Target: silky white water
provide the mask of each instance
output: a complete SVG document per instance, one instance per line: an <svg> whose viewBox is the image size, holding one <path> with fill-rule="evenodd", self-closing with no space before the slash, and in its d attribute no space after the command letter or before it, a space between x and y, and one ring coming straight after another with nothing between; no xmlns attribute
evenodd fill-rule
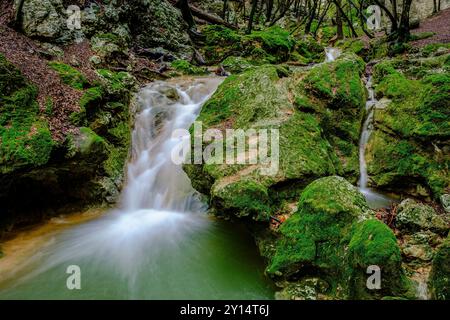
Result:
<svg viewBox="0 0 450 320"><path fill-rule="evenodd" d="M375 106L377 102L372 84L372 77L368 76L366 83L366 85L368 96L365 107L366 117L362 127L359 144L359 163L360 175L358 185L360 190L364 195L370 207L376 209L390 206L393 201L394 200L372 189L368 188L368 179L367 166L365 157L366 147L373 129L373 122Z"/></svg>
<svg viewBox="0 0 450 320"><path fill-rule="evenodd" d="M330 62L334 61L340 56L341 52L341 50L337 48L330 47L326 47L325 50L325 62Z"/></svg>
<svg viewBox="0 0 450 320"><path fill-rule="evenodd" d="M19 274L5 284L0 284L0 298L22 298L143 299L236 299L273 298L273 289L263 276L263 264L257 255L251 238L237 226L212 220L205 214L207 207L201 201L181 167L172 163L171 156L172 149L182 142L182 137L172 138L173 131L177 129L188 129L199 113L202 105L212 94L221 81L218 77L191 80L180 80L175 83L155 82L142 89L138 96L138 108L132 133L132 146L125 185L119 207L100 219L69 229L54 237L53 244L42 249L29 259ZM79 266L82 274L82 290L68 290L66 286L66 268L71 265Z"/></svg>

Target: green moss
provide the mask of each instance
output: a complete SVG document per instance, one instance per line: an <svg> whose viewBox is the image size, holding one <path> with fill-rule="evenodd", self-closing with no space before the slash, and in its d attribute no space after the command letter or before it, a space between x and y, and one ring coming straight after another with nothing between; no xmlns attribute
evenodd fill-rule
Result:
<svg viewBox="0 0 450 320"><path fill-rule="evenodd" d="M429 56L435 52L440 48L443 48L450 49L450 43L432 43L423 47L421 51L423 56Z"/></svg>
<svg viewBox="0 0 450 320"><path fill-rule="evenodd" d="M182 72L183 74L190 75L203 75L209 73L206 69L192 65L192 64L185 60L176 60L171 63L171 67L176 70Z"/></svg>
<svg viewBox="0 0 450 320"><path fill-rule="evenodd" d="M227 119L232 123L234 128L248 128L250 124L264 118L274 117L282 106L284 101L280 101L279 89L276 84L277 80L279 79L277 69L271 66L263 66L248 70L242 74L229 76L219 87L212 97L205 103L199 116L198 121L202 121L205 127L216 125Z"/></svg>
<svg viewBox="0 0 450 320"><path fill-rule="evenodd" d="M348 51L356 54L362 56L366 53L366 45L363 40L357 39L350 39L348 40L342 40L337 42L335 46L341 48L345 51Z"/></svg>
<svg viewBox="0 0 450 320"><path fill-rule="evenodd" d="M338 250L333 253L332 246L338 246L342 238L350 231L353 221L362 217L368 210L364 196L351 185L342 178L334 176L318 179L307 186L302 193L298 207L298 211L282 224L280 231L283 236L277 246L277 250L268 269L269 274L278 271L286 272L281 266L289 267L292 263L297 265L303 261L292 260L293 258L302 257L300 252L297 256L292 254L292 247L300 246L304 247L305 255L310 263L321 265L324 269L328 269L341 268L342 260L342 251ZM321 253L319 258L317 254L310 256L313 245ZM299 240L299 244L294 243Z"/></svg>
<svg viewBox="0 0 450 320"><path fill-rule="evenodd" d="M18 168L30 166L33 167L40 166L48 162L54 144L46 121L39 117L39 107L36 100L37 94L37 87L29 85L14 66L0 56L0 69L7 71L6 76L12 75L7 85L8 79L4 78L5 82L2 86L4 90L0 94L0 172L4 173L12 171Z"/></svg>
<svg viewBox="0 0 450 320"><path fill-rule="evenodd" d="M296 52L297 52L309 62L319 62L323 61L324 57L324 52L325 48L314 39L311 37L305 37L298 41L297 40L296 48Z"/></svg>
<svg viewBox="0 0 450 320"><path fill-rule="evenodd" d="M378 83L382 81L385 77L389 75L398 74L398 71L396 71L393 65L393 61L387 60L376 64L373 69L373 79L374 83Z"/></svg>
<svg viewBox="0 0 450 320"><path fill-rule="evenodd" d="M98 69L97 72L102 78L102 87L105 92L111 96L120 97L125 100L128 100L129 96L129 91L134 87L136 83L136 79L129 73L124 71L116 72L105 69Z"/></svg>
<svg viewBox="0 0 450 320"><path fill-rule="evenodd" d="M432 270L430 276L430 283L432 295L434 299L443 300L450 300L450 238L448 235L442 245L438 249L432 263Z"/></svg>
<svg viewBox="0 0 450 320"><path fill-rule="evenodd" d="M236 214L241 217L251 215L258 220L267 220L270 210L269 203L269 199L266 187L259 183L248 179L242 179L223 186L219 185L213 187L211 193L212 197L212 201L217 202L223 209L234 209L240 211Z"/></svg>
<svg viewBox="0 0 450 320"><path fill-rule="evenodd" d="M202 31L206 38L206 44L211 46L216 45L232 46L241 41L241 37L238 33L233 30L220 25L216 25L212 24L213 25L207 25Z"/></svg>
<svg viewBox="0 0 450 320"><path fill-rule="evenodd" d="M81 98L79 104L82 109L85 109L93 106L100 103L103 97L103 90L102 88L97 86L98 87L94 87L87 89Z"/></svg>
<svg viewBox="0 0 450 320"><path fill-rule="evenodd" d="M108 130L109 141L111 142L108 148L108 157L105 161L103 165L106 172L109 176L115 179L123 174L124 169L126 161L128 157L128 150L131 142L130 127L127 121L122 121L114 127Z"/></svg>
<svg viewBox="0 0 450 320"><path fill-rule="evenodd" d="M318 98L327 100L329 107L334 109L349 105L353 107L360 107L364 104L365 98L365 90L360 77L364 69L364 62L358 57L354 55L343 55L334 62L318 65L312 69L303 82L307 90L313 94Z"/></svg>
<svg viewBox="0 0 450 320"><path fill-rule="evenodd" d="M26 80L18 69L13 65L7 61L3 54L0 53L0 96L8 96L15 91L20 88L26 85Z"/></svg>
<svg viewBox="0 0 450 320"><path fill-rule="evenodd" d="M274 26L261 31L255 31L250 34L243 37L244 46L249 46L249 43L259 43L265 51L276 56L279 61L286 61L288 58L290 53L293 49L295 45L295 41L287 30L277 26Z"/></svg>
<svg viewBox="0 0 450 320"><path fill-rule="evenodd" d="M53 101L51 97L47 97L45 105L45 113L47 116L51 116L53 113Z"/></svg>
<svg viewBox="0 0 450 320"><path fill-rule="evenodd" d="M379 220L370 219L359 223L355 227L351 239L348 245L349 259L352 270L351 295L357 298L364 298L369 297L372 293L366 288L367 272L367 268L373 265L378 266L381 270L381 287L377 293L378 296L397 295L402 295L407 294L410 289L410 284L405 275L401 265L401 256L397 241L391 229Z"/></svg>
<svg viewBox="0 0 450 320"><path fill-rule="evenodd" d="M280 141L280 168L286 178L293 179L305 176L320 176L336 173L333 162L331 158L332 150L330 144L322 137L322 133L317 119L313 115L297 112L290 119L281 125L279 129Z"/></svg>
<svg viewBox="0 0 450 320"><path fill-rule="evenodd" d="M234 74L235 73L241 73L246 70L251 68L254 67L254 63L242 57L237 57L231 56L227 58L220 64L224 67L225 70L230 72Z"/></svg>
<svg viewBox="0 0 450 320"><path fill-rule="evenodd" d="M331 285L328 294L335 297L359 299L380 298L387 295L400 296L409 296L411 286L402 269L400 251L393 233L388 227L378 220L372 219L364 220L369 217L369 209L363 195L354 187L340 177L327 177L316 180L307 186L302 193L297 211L280 226L280 238L277 243L275 253L271 258L267 273L275 275L283 274L286 278L292 275L298 275L305 277L313 275L325 280ZM378 265L382 270L382 291L371 291L366 289L367 269L369 265Z"/></svg>
<svg viewBox="0 0 450 320"><path fill-rule="evenodd" d="M402 74L397 73L393 73L385 76L381 82L377 86L375 91L378 96L382 95L392 99L400 99L408 96L414 91L415 87L415 83L405 78Z"/></svg>
<svg viewBox="0 0 450 320"><path fill-rule="evenodd" d="M448 165L448 159L438 159L431 157L416 144L407 140L398 140L391 137L380 131L373 132L368 145L368 152L366 157L368 165L368 172L376 185L383 188L394 188L396 189L400 186L407 188L414 186L413 181L417 184L425 184L433 193L436 198L445 191L448 185L447 171Z"/></svg>
<svg viewBox="0 0 450 320"><path fill-rule="evenodd" d="M76 89L80 90L88 86L90 84L86 78L81 72L74 68L66 64L61 62L52 61L49 62L49 66L58 73L64 83Z"/></svg>

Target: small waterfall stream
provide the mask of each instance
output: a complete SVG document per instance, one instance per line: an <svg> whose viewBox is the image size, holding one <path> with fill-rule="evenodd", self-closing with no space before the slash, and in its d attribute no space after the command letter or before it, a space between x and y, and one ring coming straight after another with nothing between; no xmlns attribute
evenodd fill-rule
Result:
<svg viewBox="0 0 450 320"><path fill-rule="evenodd" d="M364 195L370 207L373 209L385 208L390 206L394 200L391 198L368 187L368 177L366 160L365 155L368 142L373 129L374 112L377 102L374 92L371 75L368 75L366 81L366 88L368 93L368 97L366 102L365 109L366 117L362 126L359 144L359 163L360 175L358 183L359 189Z"/></svg>
<svg viewBox="0 0 450 320"><path fill-rule="evenodd" d="M120 207L101 218L69 229L54 237L53 244L42 249L29 259L21 271L4 284L0 284L0 299L226 299L258 299L273 298L273 287L263 274L264 266L251 237L237 226L214 220L206 215L206 206L202 203L181 166L174 164L171 159L171 150L182 142L182 138L172 138L174 129L188 129L199 113L202 105L212 94L221 82L219 78L180 79L175 83L155 82L142 89L138 94L139 102L132 138L131 160L128 165L127 180ZM80 267L82 290L70 290L66 287L67 267L73 265Z"/></svg>

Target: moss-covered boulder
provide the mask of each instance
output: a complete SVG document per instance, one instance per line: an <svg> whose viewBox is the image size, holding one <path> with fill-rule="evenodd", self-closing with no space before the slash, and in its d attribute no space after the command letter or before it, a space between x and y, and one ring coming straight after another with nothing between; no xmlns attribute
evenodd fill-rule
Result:
<svg viewBox="0 0 450 320"><path fill-rule="evenodd" d="M357 189L341 177L333 176L316 180L306 187L302 193L298 206L298 210L280 226L280 235L275 252L266 271L276 277L301 277L318 276L329 284L326 294L336 297L347 298L368 298L381 297L387 295L402 295L410 288L401 266L401 258L400 251L393 233L388 227L378 220L371 218L371 214L364 197ZM382 271L381 280L381 290L371 290L366 287L367 273L367 267L377 265Z"/></svg>
<svg viewBox="0 0 450 320"><path fill-rule="evenodd" d="M220 164L186 165L185 169L192 181L195 188L209 196L220 211L232 211L239 215L252 216L256 218L266 220L274 202L285 196L293 196L297 190L284 190L284 183L290 180L299 182L300 185L305 185L313 177L318 177L335 173L338 160L328 142L323 136L318 119L313 115L297 111L289 100L289 78L280 77L278 68L267 65L250 69L241 74L228 77L220 86L210 100L205 103L197 120L201 122L204 129L215 128L222 131L225 137L226 129L279 130L279 156L276 160L277 169L274 175L264 175L261 170L268 167L261 163L251 164L247 156L245 164ZM238 193L244 198L235 201L231 198ZM234 143L231 148L237 148ZM249 205L252 200L255 204Z"/></svg>
<svg viewBox="0 0 450 320"><path fill-rule="evenodd" d="M348 54L333 62L316 66L310 70L290 73L282 68L270 65L254 66L241 73L228 77L205 104L197 120L202 123L204 129L216 129L223 134L218 143L223 143L228 129L241 130L276 130L279 136L279 156L276 161L276 173L270 176L262 173L268 167L259 162L250 163L249 154L236 155L235 159L242 157L246 160L240 164L189 164L184 166L195 188L210 197L212 206L224 215L230 213L240 216L245 216L267 221L270 214L278 211L279 204L285 200L292 201L298 198L302 189L310 182L319 177L337 174L352 177L356 182L358 171L358 146L359 133L364 107L365 93L361 75L364 64L356 55ZM328 95L323 96L318 89L327 86ZM328 81L322 81L322 77L329 72ZM247 142L256 140L257 136L249 136ZM233 199L233 193L241 195L238 200ZM234 143L230 148L237 148Z"/></svg>
<svg viewBox="0 0 450 320"><path fill-rule="evenodd" d="M277 26L258 31L254 31L250 34L246 35L219 25L208 25L202 31L205 36L205 46L203 49L204 56L208 64L219 63L231 56L241 56L246 58L256 64L273 63L278 63L288 61L295 46L295 39L291 36L289 32Z"/></svg>
<svg viewBox="0 0 450 320"><path fill-rule="evenodd" d="M255 65L252 62L245 58L241 57L230 56L221 62L221 64L225 70L232 73L233 74L241 73L246 70L251 68Z"/></svg>
<svg viewBox="0 0 450 320"><path fill-rule="evenodd" d="M190 45L187 25L183 19L181 12L166 0L148 0L146 1L131 1L117 6L116 11L120 12L122 16L121 21L126 22L133 38L133 43L142 48L151 48L162 47L175 53L179 58L188 59L192 56L193 51Z"/></svg>
<svg viewBox="0 0 450 320"><path fill-rule="evenodd" d="M443 300L450 300L450 237L449 236L439 248L436 253L432 263L432 270L430 276L430 284L432 295L434 299Z"/></svg>
<svg viewBox="0 0 450 320"><path fill-rule="evenodd" d="M448 105L450 79L448 73L442 73L426 75L422 78L412 79L406 77L403 71L409 68L409 64L401 60L378 63L374 69L374 79L377 84L376 89L377 96L391 99L383 108L377 108L374 115L375 129L369 141L366 158L368 165L368 172L374 185L387 189L403 189L408 193L416 196L429 197L437 199L449 187L448 170L450 159L448 155L449 145L450 129L448 120L450 116Z"/></svg>

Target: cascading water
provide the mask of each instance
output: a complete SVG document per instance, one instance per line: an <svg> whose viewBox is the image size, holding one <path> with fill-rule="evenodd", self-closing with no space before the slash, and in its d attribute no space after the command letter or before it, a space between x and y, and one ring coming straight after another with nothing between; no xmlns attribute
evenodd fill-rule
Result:
<svg viewBox="0 0 450 320"><path fill-rule="evenodd" d="M262 262L257 255L250 237L225 223L211 220L205 214L206 208L192 187L188 178L180 166L171 162L171 152L176 145L182 143L182 138L172 138L172 132L176 129L188 129L197 116L202 105L216 89L221 80L217 77L192 80L183 80L178 83L155 82L141 90L132 138L131 160L128 165L127 181L123 194L120 208L97 220L67 230L54 237L54 244L43 249L30 259L18 275L4 285L0 284L0 298L76 298L99 299L104 298L175 299L226 299L273 298L273 287L264 279ZM82 290L71 291L66 288L66 270L69 265L79 266L82 273Z"/></svg>
<svg viewBox="0 0 450 320"><path fill-rule="evenodd" d="M330 62L334 61L340 56L341 52L341 50L337 48L330 47L326 47L325 50L325 62Z"/></svg>
<svg viewBox="0 0 450 320"><path fill-rule="evenodd" d="M373 127L373 120L375 107L377 102L372 84L372 77L368 76L366 83L366 87L368 92L368 97L365 108L366 114L366 118L363 124L359 144L359 163L360 175L358 184L360 190L364 195L370 207L376 209L390 206L393 201L394 200L369 188L368 187L368 179L367 166L365 156L366 147L370 137Z"/></svg>

